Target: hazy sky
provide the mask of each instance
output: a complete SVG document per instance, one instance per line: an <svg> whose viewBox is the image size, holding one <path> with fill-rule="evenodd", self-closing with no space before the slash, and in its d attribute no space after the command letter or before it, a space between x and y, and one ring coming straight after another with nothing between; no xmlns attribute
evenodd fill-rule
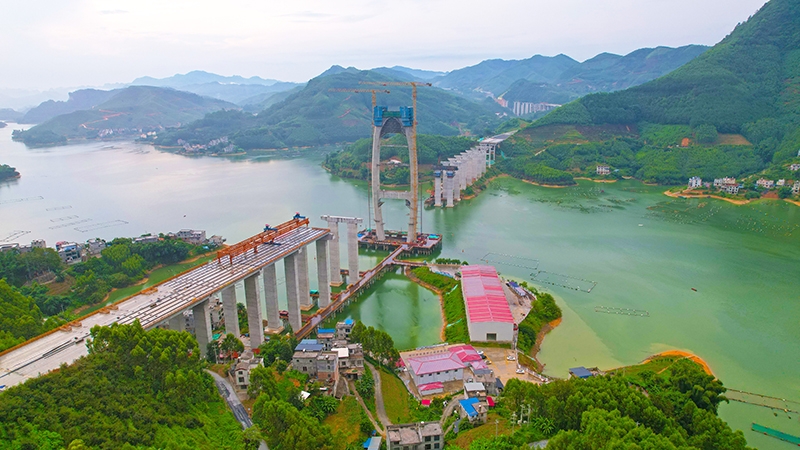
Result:
<svg viewBox="0 0 800 450"><path fill-rule="evenodd" d="M763 5L764 0L432 0L380 1L350 0L3 0L0 5L0 88L43 88L127 82L144 75L162 77L199 69L226 75L256 76L303 82L335 64L365 68L399 65L435 70L452 70L490 58L521 59L537 54L552 55L563 53L582 61L603 51L624 54L641 47L715 44Z"/></svg>

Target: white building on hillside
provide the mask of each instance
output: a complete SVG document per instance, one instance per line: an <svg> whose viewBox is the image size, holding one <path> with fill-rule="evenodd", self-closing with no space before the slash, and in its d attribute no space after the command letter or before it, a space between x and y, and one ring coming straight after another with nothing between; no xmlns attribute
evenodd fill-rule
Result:
<svg viewBox="0 0 800 450"><path fill-rule="evenodd" d="M688 187L689 189L693 189L700 188L702 185L702 180L700 177L694 176L689 179Z"/></svg>

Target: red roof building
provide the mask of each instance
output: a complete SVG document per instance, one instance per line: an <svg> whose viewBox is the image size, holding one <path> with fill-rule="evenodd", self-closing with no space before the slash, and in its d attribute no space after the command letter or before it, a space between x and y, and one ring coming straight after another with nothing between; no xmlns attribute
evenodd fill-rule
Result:
<svg viewBox="0 0 800 450"><path fill-rule="evenodd" d="M461 277L462 289L467 315L471 341L512 341L514 320L500 280L494 267L482 265L461 266Z"/></svg>

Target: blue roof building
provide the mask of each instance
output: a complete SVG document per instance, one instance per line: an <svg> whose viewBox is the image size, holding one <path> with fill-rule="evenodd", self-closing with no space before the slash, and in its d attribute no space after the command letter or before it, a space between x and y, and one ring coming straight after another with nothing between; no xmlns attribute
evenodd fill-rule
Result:
<svg viewBox="0 0 800 450"><path fill-rule="evenodd" d="M325 345L318 343L317 339L304 339L296 346L295 351L304 352L318 352L323 351Z"/></svg>
<svg viewBox="0 0 800 450"><path fill-rule="evenodd" d="M578 367L569 369L570 376L579 378L584 379L588 378L592 376L592 374L589 370L582 366Z"/></svg>
<svg viewBox="0 0 800 450"><path fill-rule="evenodd" d="M467 417L470 422L476 421L485 422L487 417L487 412L488 408L486 403L475 397L458 401L462 410L461 417Z"/></svg>

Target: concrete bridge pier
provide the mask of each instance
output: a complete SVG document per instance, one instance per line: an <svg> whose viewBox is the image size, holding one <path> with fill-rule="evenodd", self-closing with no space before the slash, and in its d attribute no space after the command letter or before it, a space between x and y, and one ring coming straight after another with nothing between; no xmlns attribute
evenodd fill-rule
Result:
<svg viewBox="0 0 800 450"><path fill-rule="evenodd" d="M235 285L229 285L221 291L221 296L223 307L223 312L225 320L225 330L227 334L232 334L238 338L241 334L239 327L236 296L235 289Z"/></svg>
<svg viewBox="0 0 800 450"><path fill-rule="evenodd" d="M300 300L298 294L298 285L296 263L296 252L284 258L286 285L289 321L293 331L301 329L302 323L300 304Z"/></svg>
<svg viewBox="0 0 800 450"><path fill-rule="evenodd" d="M454 207L454 181L455 175L454 171L447 170L446 173L446 177L444 181L444 190L446 202L446 207L450 208Z"/></svg>
<svg viewBox="0 0 800 450"><path fill-rule="evenodd" d="M209 313L209 299L207 298L192 306L192 311L194 320L195 332L195 337L198 343L200 353L203 357L207 357L207 347L212 339L212 330Z"/></svg>
<svg viewBox="0 0 800 450"><path fill-rule="evenodd" d="M308 255L306 247L302 247L298 251L296 255L298 286L298 294L300 302L300 309L303 311L310 311L313 307L310 295L310 286L308 276Z"/></svg>
<svg viewBox="0 0 800 450"><path fill-rule="evenodd" d="M258 348L264 341L263 318L257 283L258 274L254 274L244 279L245 294L247 311L247 315L251 348L253 349Z"/></svg>
<svg viewBox="0 0 800 450"><path fill-rule="evenodd" d="M339 222L331 218L328 218L327 223L328 223L328 227L331 231L331 245L329 246L330 256L330 286L337 286L342 286L340 253L339 246L340 239L339 238Z"/></svg>
<svg viewBox="0 0 800 450"><path fill-rule="evenodd" d="M440 170L436 170L434 173L434 207L441 207L442 205L443 175L444 171Z"/></svg>
<svg viewBox="0 0 800 450"><path fill-rule="evenodd" d="M318 297L318 308L322 309L328 306L330 302L329 272L328 257L329 247L328 240L324 239L316 240L317 267L319 299ZM277 304L277 296L276 298L276 306Z"/></svg>
<svg viewBox="0 0 800 450"><path fill-rule="evenodd" d="M355 284L359 278L358 243L358 224L361 220L359 219L347 221L347 237L348 259L348 269L349 273L348 280L348 284Z"/></svg>
<svg viewBox="0 0 800 450"><path fill-rule="evenodd" d="M182 312L177 315L169 319L168 324L168 329L176 331L185 331L186 319Z"/></svg>
<svg viewBox="0 0 800 450"><path fill-rule="evenodd" d="M284 329L279 314L277 279L276 269L274 264L270 264L262 269L262 278L264 287L268 327L268 332L272 334L278 333Z"/></svg>

